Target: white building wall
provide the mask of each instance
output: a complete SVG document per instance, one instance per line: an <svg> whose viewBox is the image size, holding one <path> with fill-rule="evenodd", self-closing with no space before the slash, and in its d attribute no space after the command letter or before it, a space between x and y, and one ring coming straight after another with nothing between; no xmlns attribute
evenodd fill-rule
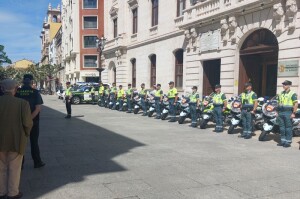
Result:
<svg viewBox="0 0 300 199"><path fill-rule="evenodd" d="M276 32L276 25L274 5L280 1L265 0L263 4L257 0L251 0L247 1L235 0L220 1L216 0L197 1L195 5L189 5L191 1L187 1L187 8L184 12L184 17L180 17L176 18L177 1L173 0L164 0L159 2L159 20L157 27L151 27L151 1L128 1L138 3L138 33L132 36L132 16L131 9L127 1L116 0L118 1L105 1L105 36L109 39L104 52L105 59L104 64L103 80L111 83L111 75L110 66L113 62L117 69L117 84L124 84L131 83L132 73L130 60L136 57L137 75L137 88L142 82L146 83L146 87L150 87L150 64L149 55L153 54L157 54L157 73L156 75L157 83L161 83L164 90L167 90L169 80L174 80L174 68L175 60L173 52L175 49L184 48L184 73L183 92L188 92L192 86L196 85L200 94L203 92L203 62L207 60L221 59L221 80L222 90L229 96L238 94L238 85L246 82L240 82L239 77L240 48L247 37L253 32L258 29L264 28L272 31L277 38L279 45L278 61L298 60L300 64L300 41L299 37L300 33L300 27L299 0L295 1L290 0L289 2L297 3L298 11L294 20L295 29L289 29L288 17L284 15L282 18L281 33ZM221 19L227 19L234 16L236 19L236 25L233 29L235 40L228 39L227 43L224 42L224 38L220 37L219 49L205 52L200 52L200 41L201 35L212 30L221 31ZM300 75L292 77L279 77L277 81L277 92L282 91L281 84L285 79L290 79L293 83L292 89L300 93L299 80ZM110 12L113 6L118 9L117 14L119 20L118 32L121 38L113 39L113 25ZM185 33L185 31L190 31L194 28L196 32L195 42L189 43L192 40ZM123 55L117 59L115 52L121 49ZM282 8L286 9L286 1L282 1Z"/></svg>

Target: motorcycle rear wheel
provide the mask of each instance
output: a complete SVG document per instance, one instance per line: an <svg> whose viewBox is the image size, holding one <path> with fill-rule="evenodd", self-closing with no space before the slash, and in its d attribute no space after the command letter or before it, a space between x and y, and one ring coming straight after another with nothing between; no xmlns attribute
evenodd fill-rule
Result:
<svg viewBox="0 0 300 199"><path fill-rule="evenodd" d="M263 130L262 129L260 136L259 137L259 141L265 141L266 136L269 134L269 133Z"/></svg>
<svg viewBox="0 0 300 199"><path fill-rule="evenodd" d="M184 116L180 116L178 122L179 124L183 124L184 120L185 122L186 117Z"/></svg>
<svg viewBox="0 0 300 199"><path fill-rule="evenodd" d="M227 132L229 133L227 134L233 134L233 132L235 128L235 126L234 125L230 125Z"/></svg>
<svg viewBox="0 0 300 199"><path fill-rule="evenodd" d="M200 129L206 129L206 128L208 121L204 119L203 119L201 120L200 121Z"/></svg>

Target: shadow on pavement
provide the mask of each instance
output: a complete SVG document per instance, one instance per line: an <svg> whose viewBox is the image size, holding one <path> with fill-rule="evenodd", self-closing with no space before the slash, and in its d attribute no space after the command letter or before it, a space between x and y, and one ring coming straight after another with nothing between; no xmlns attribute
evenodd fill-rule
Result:
<svg viewBox="0 0 300 199"><path fill-rule="evenodd" d="M24 194L24 198L32 199L40 197L63 186L84 181L87 177L99 174L114 172L126 171L126 169L114 161L113 158L126 153L134 148L144 146L144 144L138 142L101 127L101 120L99 120L99 124L95 125L85 121L76 118L68 119L64 119L65 114L43 106L43 112L41 116L40 129L40 142L41 156L47 167L39 169L33 169L33 163L30 154L30 146L27 150L25 164L22 172L20 189Z"/></svg>

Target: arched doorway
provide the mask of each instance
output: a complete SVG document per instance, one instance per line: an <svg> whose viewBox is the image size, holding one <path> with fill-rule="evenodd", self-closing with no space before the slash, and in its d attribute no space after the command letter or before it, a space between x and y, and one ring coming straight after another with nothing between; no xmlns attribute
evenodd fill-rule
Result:
<svg viewBox="0 0 300 199"><path fill-rule="evenodd" d="M253 89L257 94L259 96L266 96L271 97L276 95L277 79L278 52L278 42L276 37L270 30L264 29L260 29L255 31L247 37L242 46L240 50L240 56L239 79L239 94L243 91L245 82L251 82L253 85Z"/></svg>

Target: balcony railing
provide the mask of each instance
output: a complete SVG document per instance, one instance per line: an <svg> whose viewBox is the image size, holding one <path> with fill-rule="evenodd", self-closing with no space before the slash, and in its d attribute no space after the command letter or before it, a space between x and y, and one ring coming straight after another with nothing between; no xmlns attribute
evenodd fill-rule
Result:
<svg viewBox="0 0 300 199"><path fill-rule="evenodd" d="M119 47L127 45L126 44L126 34L121 34L123 35L120 35L117 37L106 42L105 49L103 50L106 50Z"/></svg>
<svg viewBox="0 0 300 199"><path fill-rule="evenodd" d="M249 7L249 6L260 5L261 0L205 0L207 1L197 3L197 4L191 7L186 9L183 11L184 15L182 22L179 17L175 19L175 22L177 26L182 26L187 25L196 21L209 19L210 17L219 16L220 16L226 13L227 14L231 13L235 10L236 10ZM266 0L265 3L272 2L272 0Z"/></svg>

